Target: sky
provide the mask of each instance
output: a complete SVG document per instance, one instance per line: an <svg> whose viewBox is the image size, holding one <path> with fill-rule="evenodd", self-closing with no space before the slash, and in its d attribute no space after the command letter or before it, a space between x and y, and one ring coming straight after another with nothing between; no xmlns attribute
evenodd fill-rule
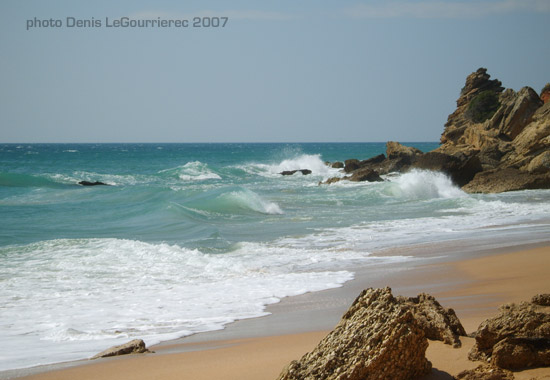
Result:
<svg viewBox="0 0 550 380"><path fill-rule="evenodd" d="M191 1L168 1L0 0L0 143L150 142L315 142L438 141L448 116L453 111L467 75L485 66L489 74L514 91L529 85L538 93L550 79L550 0L422 0L418 1L368 0ZM114 27L126 20L185 20L187 27ZM75 26L76 22L95 26Z"/></svg>

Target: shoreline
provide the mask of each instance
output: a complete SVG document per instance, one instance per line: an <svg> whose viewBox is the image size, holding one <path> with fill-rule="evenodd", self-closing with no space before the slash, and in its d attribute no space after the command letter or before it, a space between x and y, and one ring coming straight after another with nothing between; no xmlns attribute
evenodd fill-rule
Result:
<svg viewBox="0 0 550 380"><path fill-rule="evenodd" d="M424 256L401 268L389 268L385 265L373 265L356 269L355 278L341 287L282 299L279 303L267 306L268 316L237 321L225 326L223 330L200 333L187 337L169 341L150 347L157 354L149 355L134 355L95 361L85 360L0 372L0 379L18 378L32 380L62 379L61 375L78 371L78 378L87 378L79 372L90 373L91 379L101 368L134 367L138 361L154 367L163 362L162 367L173 365L165 363L174 355L186 362L188 366L200 361L197 357L208 356L211 361L222 352L230 356L246 348L251 350L247 355L259 355L258 349L279 357L280 362L285 362L278 370L314 347L321 338L333 328L361 290L368 287L391 286L395 295L416 296L420 291L434 295L444 307L454 308L468 333L474 331L481 321L496 314L498 305L506 302L519 301L518 294L525 294L527 290L518 290L511 296L494 284L499 282L498 275L492 275L493 287L476 272L477 261L482 260L483 265L491 265L506 269L506 264L495 264L495 259L510 255L515 257L526 252L544 250L550 257L550 241L540 241L470 251L468 246L481 246L474 241L463 246L451 241L418 246L406 247L393 250L397 253L423 251ZM527 300L537 293L550 292L550 281L544 278L536 284L545 287L528 296ZM453 250L447 247L445 256L435 254L447 245L467 253L453 255ZM538 263L530 269L546 268ZM508 270L517 270L517 266L510 266ZM254 361L250 366L255 368L259 365ZM287 350L290 341L294 350ZM188 363L181 356L185 356L192 362ZM174 367L175 379L179 371ZM385 256L391 252L380 252ZM119 379L127 376L121 373ZM207 365L202 372L207 373ZM281 345L286 347L281 351Z"/></svg>

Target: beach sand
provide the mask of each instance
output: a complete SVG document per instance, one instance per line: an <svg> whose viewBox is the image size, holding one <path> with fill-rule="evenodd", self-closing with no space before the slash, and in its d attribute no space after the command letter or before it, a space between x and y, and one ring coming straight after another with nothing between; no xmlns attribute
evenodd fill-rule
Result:
<svg viewBox="0 0 550 380"><path fill-rule="evenodd" d="M386 276L373 277L371 282L358 272L357 279L342 288L304 297L294 297L273 308L273 316L237 322L222 331L196 335L190 338L153 347L157 353L81 362L73 367L35 374L23 378L28 380L117 379L180 379L200 380L205 379L274 380L288 363L314 348L336 322L358 293L358 287L392 286L394 294L413 295L420 290L431 293L446 307L453 307L468 332L473 332L484 319L496 315L500 304L528 300L537 293L550 293L550 245L537 248L518 250L514 252L458 261L416 266L411 269ZM467 361L467 353L475 341L471 338L463 338L463 348L456 349L438 342L430 342L427 354L435 369L424 379L450 379L460 371L476 367L479 363ZM550 368L523 371L515 373L516 379L550 378Z"/></svg>

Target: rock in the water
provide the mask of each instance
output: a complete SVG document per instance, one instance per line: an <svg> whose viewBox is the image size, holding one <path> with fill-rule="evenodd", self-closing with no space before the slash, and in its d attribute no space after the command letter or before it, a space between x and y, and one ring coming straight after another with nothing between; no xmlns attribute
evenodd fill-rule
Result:
<svg viewBox="0 0 550 380"><path fill-rule="evenodd" d="M279 376L279 380L330 380L415 379L431 371L431 364L424 355L429 343L409 307L391 295L391 288L384 289L368 289L362 292L332 332L327 335L313 351L303 356L300 360L291 362Z"/></svg>
<svg viewBox="0 0 550 380"><path fill-rule="evenodd" d="M486 365L481 365L471 370L466 370L459 373L454 379L461 380L514 380L514 376L512 372L505 370L501 369L497 367Z"/></svg>
<svg viewBox="0 0 550 380"><path fill-rule="evenodd" d="M108 184L98 181L93 182L87 181L81 181L77 184L84 186L99 186L97 185L109 186Z"/></svg>
<svg viewBox="0 0 550 380"><path fill-rule="evenodd" d="M358 169L359 169L359 165L360 161L356 159L349 159L344 161L344 170L346 173L350 173Z"/></svg>
<svg viewBox="0 0 550 380"><path fill-rule="evenodd" d="M95 359L116 356L131 354L146 353L150 352L146 347L144 341L140 339L136 339L122 345L112 347L92 357L91 359Z"/></svg>
<svg viewBox="0 0 550 380"><path fill-rule="evenodd" d="M532 355L546 357L550 365L550 354L549 345L542 343L550 340L550 314L541 307L530 303L525 302L518 305L512 304L502 306L499 315L483 322L479 327L475 335L475 345L469 353L469 359L488 361L497 353L497 357L493 358L494 362L503 363L501 359L504 354L510 363L520 359L513 358L516 354L522 357L529 351L541 351L537 353L528 353Z"/></svg>
<svg viewBox="0 0 550 380"><path fill-rule="evenodd" d="M362 182L366 181L371 182L379 182L383 181L378 172L374 170L367 168L362 168L353 172L353 173L350 177L346 177L343 179L347 179L351 181L358 182Z"/></svg>
<svg viewBox="0 0 550 380"><path fill-rule="evenodd" d="M413 312L415 318L420 324L427 338L433 340L439 340L456 348L461 347L460 336L467 336L465 330L453 309L444 309L435 298L428 294L422 293L415 297L408 298L402 297L398 297L398 299L408 305Z"/></svg>
<svg viewBox="0 0 550 380"><path fill-rule="evenodd" d="M308 169L301 169L297 170L294 170L284 171L280 173L281 175L286 176L292 175L298 172L299 172L304 175L308 175L312 173L312 171Z"/></svg>
<svg viewBox="0 0 550 380"><path fill-rule="evenodd" d="M502 170L497 169L480 172L475 175L473 179L463 187L463 190L470 193L494 193L526 189L546 189L550 188L550 173L546 174L532 174L513 168L500 169Z"/></svg>
<svg viewBox="0 0 550 380"><path fill-rule="evenodd" d="M405 146L397 142L391 141L386 142L386 154L388 159L405 158L411 163L417 155L421 155L424 153L417 148Z"/></svg>
<svg viewBox="0 0 550 380"><path fill-rule="evenodd" d="M335 162L330 165L332 169L333 168L340 169L344 168L344 163L338 161L336 162Z"/></svg>
<svg viewBox="0 0 550 380"><path fill-rule="evenodd" d="M414 168L438 171L448 174L454 183L460 186L464 186L472 180L476 174L482 171L482 166L479 158L475 155L470 155L462 154L452 155L435 151L434 151L421 155L412 166Z"/></svg>

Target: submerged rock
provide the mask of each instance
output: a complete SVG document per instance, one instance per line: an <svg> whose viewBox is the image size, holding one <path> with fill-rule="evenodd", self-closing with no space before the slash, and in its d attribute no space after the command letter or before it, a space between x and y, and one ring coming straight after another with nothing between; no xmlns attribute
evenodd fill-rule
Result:
<svg viewBox="0 0 550 380"><path fill-rule="evenodd" d="M431 364L425 357L428 342L421 327L408 306L394 297L389 288L364 290L355 301L332 332L327 335L313 351L303 356L300 360L291 362L279 376L278 380L330 380L415 379L431 371Z"/></svg>
<svg viewBox="0 0 550 380"><path fill-rule="evenodd" d="M116 356L131 354L146 353L152 352L147 349L143 340L139 339L136 339L121 345L112 347L106 350L99 353L91 358L92 360L95 359Z"/></svg>

